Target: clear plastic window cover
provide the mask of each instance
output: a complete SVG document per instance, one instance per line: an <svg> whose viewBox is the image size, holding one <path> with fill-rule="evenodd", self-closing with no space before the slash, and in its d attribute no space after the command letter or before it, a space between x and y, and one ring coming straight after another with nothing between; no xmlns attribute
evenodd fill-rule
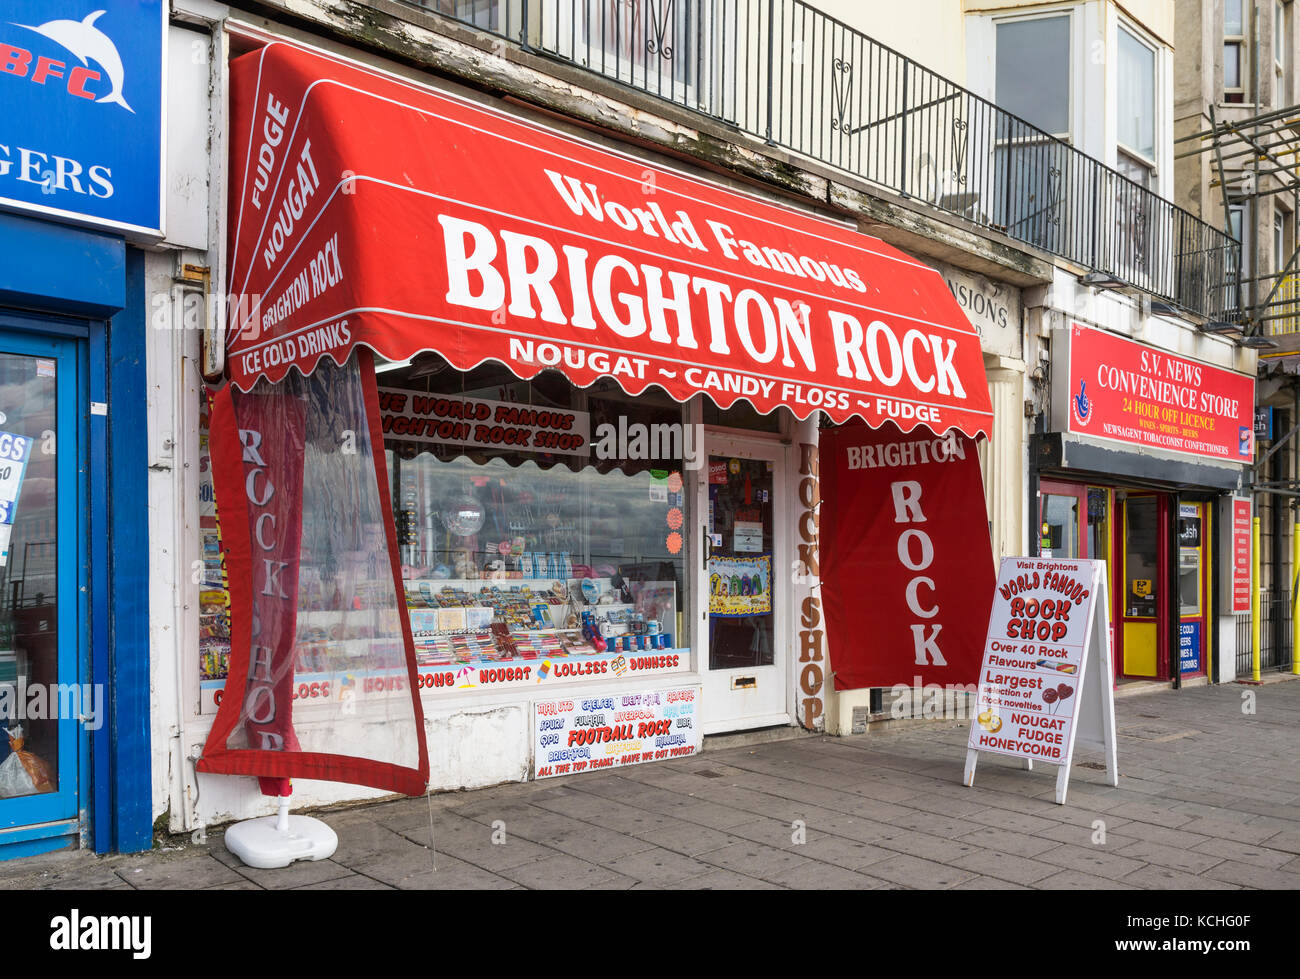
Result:
<svg viewBox="0 0 1300 979"><path fill-rule="evenodd" d="M261 382L248 395L232 392L240 433L250 525L253 605L248 680L239 719L226 747L329 753L417 768L418 739L399 609L399 596L391 565L357 354L340 368L326 359L307 378L294 373L277 384Z"/></svg>

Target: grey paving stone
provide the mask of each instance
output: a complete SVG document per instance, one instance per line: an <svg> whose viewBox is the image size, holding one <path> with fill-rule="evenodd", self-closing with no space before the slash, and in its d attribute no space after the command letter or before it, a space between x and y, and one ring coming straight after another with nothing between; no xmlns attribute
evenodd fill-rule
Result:
<svg viewBox="0 0 1300 979"><path fill-rule="evenodd" d="M1140 889L1140 884L1130 880L1112 880L1073 870L1066 870L1039 881L1034 885L1036 889L1053 890L1103 890L1107 889L1122 890Z"/></svg>
<svg viewBox="0 0 1300 979"><path fill-rule="evenodd" d="M956 841L978 847L996 850L1024 857L1031 857L1054 847L1057 842L1026 834L994 827L981 827L973 831L957 837Z"/></svg>
<svg viewBox="0 0 1300 979"><path fill-rule="evenodd" d="M988 877L975 877L954 886L951 890L1000 890L1029 889L1023 885Z"/></svg>
<svg viewBox="0 0 1300 979"><path fill-rule="evenodd" d="M304 885L294 890L391 890L396 889L390 885L359 874L354 874L350 876Z"/></svg>
<svg viewBox="0 0 1300 979"><path fill-rule="evenodd" d="M1115 850L1117 854L1161 867L1174 869L1194 874L1200 874L1222 861L1225 857L1178 847L1174 847L1145 840L1140 840Z"/></svg>
<svg viewBox="0 0 1300 979"><path fill-rule="evenodd" d="M1123 820L1117 826L1112 828L1107 820L1107 837L1112 836L1115 829L1129 840L1142 840L1163 845L1190 849L1211 839L1201 834L1187 832L1136 820Z"/></svg>
<svg viewBox="0 0 1300 979"><path fill-rule="evenodd" d="M969 815L970 821L998 828L1029 834L1040 834L1044 831L1061 825L1060 819L1049 819L1008 809L988 808Z"/></svg>
<svg viewBox="0 0 1300 979"><path fill-rule="evenodd" d="M1101 847L1088 847L1069 844L1062 844L1056 848L1038 855L1035 859L1069 869L1105 878L1118 879L1144 866L1144 861L1120 856Z"/></svg>
<svg viewBox="0 0 1300 979"><path fill-rule="evenodd" d="M909 888L922 889L944 889L953 887L979 875L962 869L904 854L871 865L871 875Z"/></svg>
<svg viewBox="0 0 1300 979"><path fill-rule="evenodd" d="M142 858L118 868L118 876L133 888L154 890L165 889L201 889L220 884L236 883L243 879L240 875L205 852L171 859L152 859Z"/></svg>
<svg viewBox="0 0 1300 979"><path fill-rule="evenodd" d="M874 890L889 886L890 882L848 869L821 863L814 863L793 868L772 875L771 882L787 888L806 890Z"/></svg>
<svg viewBox="0 0 1300 979"><path fill-rule="evenodd" d="M1194 847L1196 851L1210 855L1215 855L1222 859L1229 859L1272 869L1278 869L1289 863L1295 854L1280 850L1268 849L1268 840L1260 847L1232 840L1210 839Z"/></svg>
<svg viewBox="0 0 1300 979"><path fill-rule="evenodd" d="M789 846L792 851L801 856L840 868L861 871L873 864L896 856L896 851L859 841L810 829L805 843Z"/></svg>
<svg viewBox="0 0 1300 979"><path fill-rule="evenodd" d="M1163 807L1144 801L1132 801L1121 804L1109 810L1112 814L1140 822L1145 822L1169 828L1186 828L1186 824L1192 822L1194 817L1184 813L1179 813L1168 807Z"/></svg>
<svg viewBox="0 0 1300 979"><path fill-rule="evenodd" d="M1059 872L1060 867L1015 855L986 849L982 849L951 861L952 865L990 877L1024 885L1029 885Z"/></svg>
<svg viewBox="0 0 1300 979"><path fill-rule="evenodd" d="M1146 889L1159 890L1225 890L1240 889L1237 885L1223 882L1207 877L1203 874L1191 874L1165 866L1158 866L1153 864L1141 868L1126 876L1123 880Z"/></svg>
<svg viewBox="0 0 1300 979"><path fill-rule="evenodd" d="M875 841L877 846L913 856L943 862L950 862L962 856L974 852L978 849L970 844L946 839L915 831L904 830L892 832Z"/></svg>
<svg viewBox="0 0 1300 979"><path fill-rule="evenodd" d="M530 889L553 889L578 890L592 887L602 882L612 881L623 876L611 870L567 854L559 854L542 860L503 870L500 874Z"/></svg>
<svg viewBox="0 0 1300 979"><path fill-rule="evenodd" d="M1095 832L1091 827L1078 826L1069 824L1058 824L1058 825L1035 835L1046 840L1083 846L1096 846L1106 850L1114 851L1137 842L1137 838L1110 831L1108 827L1104 838L1106 843L1093 843Z"/></svg>
<svg viewBox="0 0 1300 979"><path fill-rule="evenodd" d="M521 885L509 879L490 872L466 862L438 853L433 869L414 872L389 882L401 890L496 890L519 889Z"/></svg>
<svg viewBox="0 0 1300 979"><path fill-rule="evenodd" d="M664 886L678 883L688 878L713 872L716 868L712 865L693 858L661 848L652 848L612 859L600 861L601 865L619 874L644 883Z"/></svg>
<svg viewBox="0 0 1300 979"><path fill-rule="evenodd" d="M697 858L702 862L758 879L774 882L777 876L797 869L815 865L815 861L799 856L790 850L784 850L747 841L742 841L732 845L700 854Z"/></svg>
<svg viewBox="0 0 1300 979"><path fill-rule="evenodd" d="M627 855L647 849L654 845L637 837L612 832L587 824L571 824L564 831L552 834L544 838L545 845L566 854L590 861ZM533 836L534 841L543 841L543 836Z"/></svg>
<svg viewBox="0 0 1300 979"><path fill-rule="evenodd" d="M639 834L638 838L648 843L688 856L695 856L706 851L718 849L741 841L738 837L722 831L682 821L675 826L643 834Z"/></svg>
<svg viewBox="0 0 1300 979"><path fill-rule="evenodd" d="M1184 831L1198 833L1203 835L1257 844L1275 834L1270 827L1252 825L1245 822L1237 822L1220 818L1212 819L1202 818L1193 820L1181 826Z"/></svg>
<svg viewBox="0 0 1300 979"><path fill-rule="evenodd" d="M747 809L739 809L714 802L706 802L700 801L674 810L673 818L703 825L722 830L728 830L741 824L754 822L756 818L771 818L759 817L753 812Z"/></svg>
<svg viewBox="0 0 1300 979"><path fill-rule="evenodd" d="M1252 888L1292 891L1300 890L1300 875L1281 870L1267 868L1232 860L1225 860L1214 867L1207 870L1203 876L1213 879Z"/></svg>
<svg viewBox="0 0 1300 979"><path fill-rule="evenodd" d="M684 880L675 885L673 889L694 890L772 890L781 889L778 885L723 869L717 869L710 873Z"/></svg>
<svg viewBox="0 0 1300 979"><path fill-rule="evenodd" d="M1261 845L1271 849L1282 850L1294 854L1300 854L1300 832L1280 832L1261 841Z"/></svg>
<svg viewBox="0 0 1300 979"><path fill-rule="evenodd" d="M506 831L502 837L503 843L493 843L493 831L490 826L448 814L439 817L435 825L435 847L438 853L456 857L492 872L555 855L556 851Z"/></svg>

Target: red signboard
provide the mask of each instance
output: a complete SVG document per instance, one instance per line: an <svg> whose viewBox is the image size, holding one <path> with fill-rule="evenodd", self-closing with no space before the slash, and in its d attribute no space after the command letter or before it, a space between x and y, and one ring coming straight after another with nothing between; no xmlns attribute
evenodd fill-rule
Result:
<svg viewBox="0 0 1300 979"><path fill-rule="evenodd" d="M744 397L765 414L784 404L802 419L820 408L838 422L858 415L873 423L989 434L991 409L978 336L936 270L858 231L476 104L318 53L276 43L231 63L232 207L229 278L234 292L227 347L231 380L246 391L262 376L278 382L292 367L307 374L326 355L341 363L354 345L365 345L394 361L431 349L464 371L494 359L524 379L554 368L582 387L611 376L631 395L656 385L681 402L703 392L723 408Z"/></svg>
<svg viewBox="0 0 1300 979"><path fill-rule="evenodd" d="M1232 503L1232 612L1237 613L1251 613L1252 553L1252 505L1249 499L1233 498Z"/></svg>
<svg viewBox="0 0 1300 979"><path fill-rule="evenodd" d="M1074 433L1238 463L1249 463L1253 457L1254 378L1192 360L1077 323L1070 327L1067 389L1057 394L1068 399L1066 430Z"/></svg>
<svg viewBox="0 0 1300 979"><path fill-rule="evenodd" d="M827 639L837 689L896 686L964 685L976 682L996 582L976 442L954 432L943 438L917 432L905 436L891 424L875 430L860 424L825 430L820 435L821 526L835 531L821 536L821 590L826 616Z"/></svg>

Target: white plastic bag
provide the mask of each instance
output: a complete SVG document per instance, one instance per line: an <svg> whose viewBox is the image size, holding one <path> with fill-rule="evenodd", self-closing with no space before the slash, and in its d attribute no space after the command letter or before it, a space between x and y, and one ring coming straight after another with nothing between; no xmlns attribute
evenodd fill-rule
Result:
<svg viewBox="0 0 1300 979"><path fill-rule="evenodd" d="M34 782L24 766L17 752L13 752L0 763L0 798L9 798L33 794L35 790Z"/></svg>
<svg viewBox="0 0 1300 979"><path fill-rule="evenodd" d="M25 739L22 726L18 725L11 729L0 728L8 736L11 753L0 765L0 799L51 791L55 790L55 780L49 766L45 761L25 750Z"/></svg>

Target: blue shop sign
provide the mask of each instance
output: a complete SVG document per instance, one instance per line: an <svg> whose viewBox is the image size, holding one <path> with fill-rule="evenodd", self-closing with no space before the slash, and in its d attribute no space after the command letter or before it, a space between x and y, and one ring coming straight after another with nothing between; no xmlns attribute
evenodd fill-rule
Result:
<svg viewBox="0 0 1300 979"><path fill-rule="evenodd" d="M0 192L0 206L130 233L161 235L163 228L163 83L165 21L163 0L9 0L0 6Z"/></svg>
<svg viewBox="0 0 1300 979"><path fill-rule="evenodd" d="M1201 635L1201 622L1180 622L1179 635L1179 658L1180 674L1200 672Z"/></svg>

